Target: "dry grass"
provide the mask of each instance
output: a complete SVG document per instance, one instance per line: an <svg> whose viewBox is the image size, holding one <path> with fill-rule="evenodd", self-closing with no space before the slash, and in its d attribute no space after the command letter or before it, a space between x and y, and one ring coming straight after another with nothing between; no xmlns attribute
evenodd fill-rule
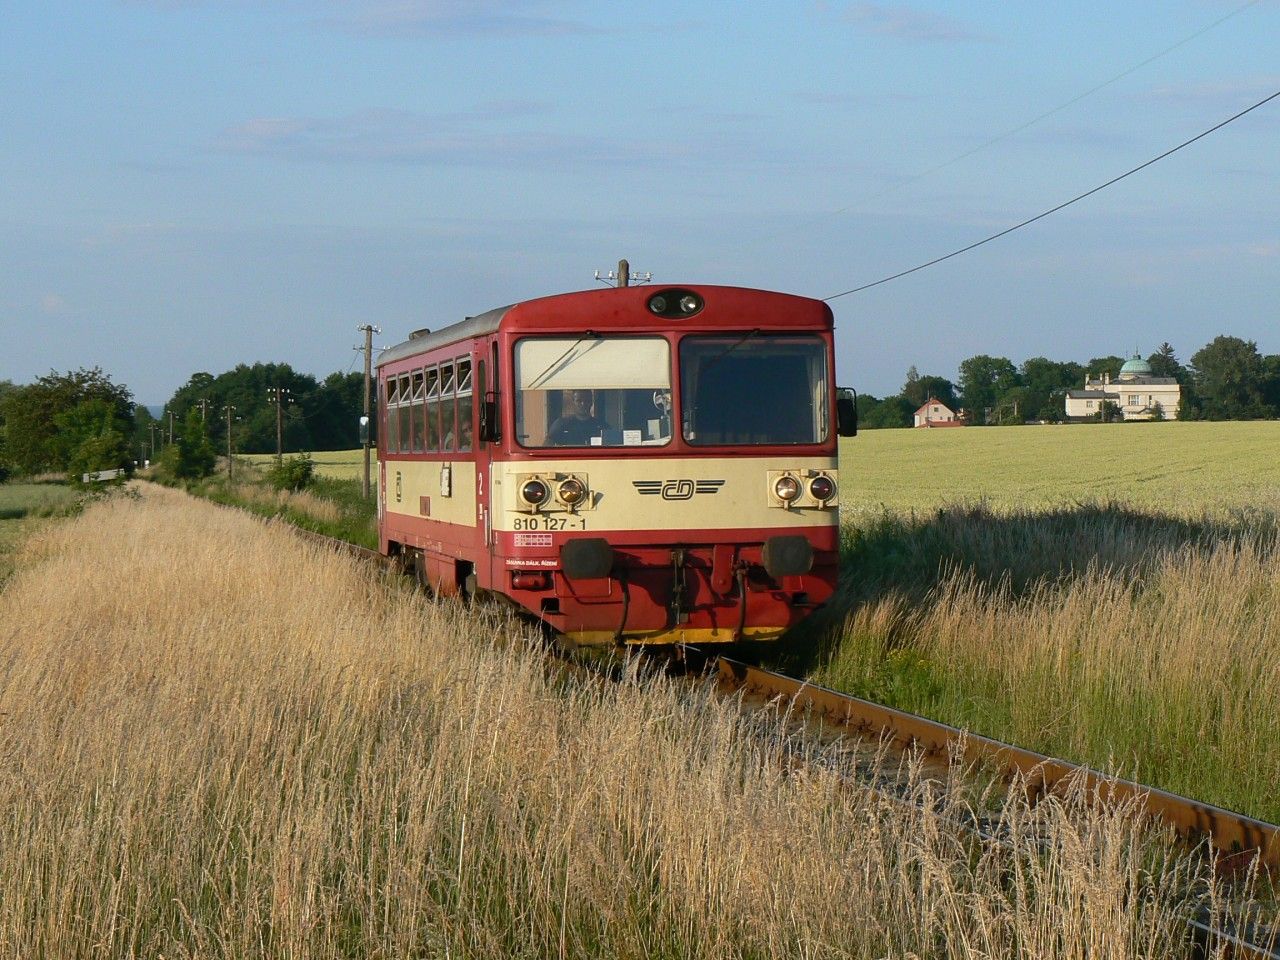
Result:
<svg viewBox="0 0 1280 960"><path fill-rule="evenodd" d="M975 848L946 827L947 802L922 813L840 786L830 772L785 773L767 721L744 721L727 706L664 684L585 684L549 678L537 656L505 641L511 625L408 594L350 560L300 543L283 530L154 488L139 502L109 502L41 532L0 596L0 846L12 853L0 878L0 955L29 958L130 957L1028 957L1168 957L1186 954L1175 915L1193 868L1163 861L1122 815L1082 814L1056 803L1004 808L1012 844Z"/></svg>
<svg viewBox="0 0 1280 960"><path fill-rule="evenodd" d="M253 506L276 511L292 510L325 523L340 523L344 516L339 505L330 500L319 497L309 491L276 490L260 483L235 482L227 493L237 501Z"/></svg>
<svg viewBox="0 0 1280 960"><path fill-rule="evenodd" d="M847 613L815 680L1057 756L1113 770L1149 784L1280 822L1280 750L1280 544L1280 520L1254 511L1190 521L1110 505L1046 513L956 508L913 520L887 517L851 537Z"/></svg>

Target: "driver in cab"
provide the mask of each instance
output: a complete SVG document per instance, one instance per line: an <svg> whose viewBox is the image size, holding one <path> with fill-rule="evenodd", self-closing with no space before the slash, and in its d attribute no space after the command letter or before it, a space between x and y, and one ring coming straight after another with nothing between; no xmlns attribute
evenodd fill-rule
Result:
<svg viewBox="0 0 1280 960"><path fill-rule="evenodd" d="M551 445L562 446L585 446L590 445L591 438L601 436L603 431L609 428L607 424L595 416L592 411L594 400L593 391L586 389L563 390L562 399L562 415L553 422L549 429L547 439Z"/></svg>

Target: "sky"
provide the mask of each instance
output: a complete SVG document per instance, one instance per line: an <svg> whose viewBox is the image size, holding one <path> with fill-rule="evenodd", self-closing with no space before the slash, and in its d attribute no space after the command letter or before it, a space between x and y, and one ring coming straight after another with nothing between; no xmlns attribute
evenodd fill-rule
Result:
<svg viewBox="0 0 1280 960"><path fill-rule="evenodd" d="M606 5L548 0L5 0L0 36L0 378L25 383L46 372L98 365L145 403L161 404L196 371L219 373L243 362L286 362L315 375L358 369L359 324L379 325L378 346L518 300L591 287L623 257L659 284L710 283L759 287L824 298L963 247L1109 180L1280 90L1280 0L1174 0L1164 3L724 2ZM1220 333L1255 340L1263 353L1280 353L1280 98L1123 182L1013 234L916 274L834 300L839 383L879 396L900 389L908 368L955 379L960 361L974 354L1080 360L1173 344L1182 361Z"/></svg>

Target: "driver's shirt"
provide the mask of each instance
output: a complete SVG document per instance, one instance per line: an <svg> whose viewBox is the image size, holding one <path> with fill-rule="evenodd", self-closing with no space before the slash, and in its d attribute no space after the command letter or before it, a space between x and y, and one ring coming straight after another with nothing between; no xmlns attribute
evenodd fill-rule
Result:
<svg viewBox="0 0 1280 960"><path fill-rule="evenodd" d="M591 438L599 436L608 426L593 416L588 418L560 417L550 426L546 440L550 445L563 446L589 446Z"/></svg>

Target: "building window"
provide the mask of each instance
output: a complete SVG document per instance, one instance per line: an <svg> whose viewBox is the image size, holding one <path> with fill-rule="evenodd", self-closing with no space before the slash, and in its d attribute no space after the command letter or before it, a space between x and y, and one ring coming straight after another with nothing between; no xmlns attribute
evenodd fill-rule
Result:
<svg viewBox="0 0 1280 960"><path fill-rule="evenodd" d="M1128 402L1130 406L1139 406L1141 402L1141 398L1140 395L1129 395Z"/></svg>

